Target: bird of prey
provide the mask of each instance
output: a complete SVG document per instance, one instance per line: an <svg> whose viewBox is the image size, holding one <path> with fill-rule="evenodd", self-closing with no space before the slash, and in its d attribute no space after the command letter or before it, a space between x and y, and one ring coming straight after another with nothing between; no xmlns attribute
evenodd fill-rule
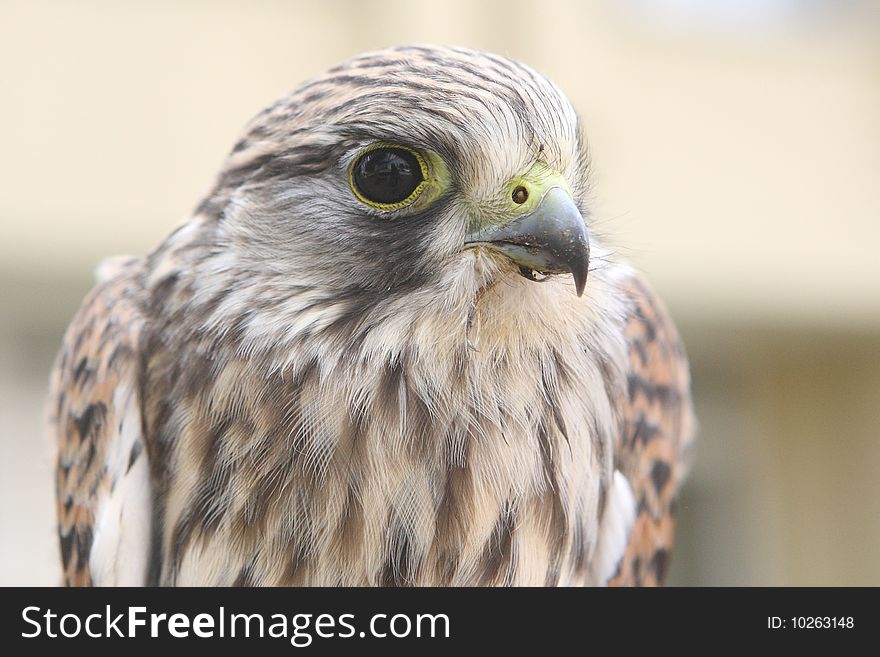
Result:
<svg viewBox="0 0 880 657"><path fill-rule="evenodd" d="M305 83L252 119L223 165L212 188L190 217L144 258L114 258L98 268L98 281L66 332L52 377L50 409L58 444L57 507L64 580L68 585L458 585L495 586L642 585L663 583L673 537L673 514L693 427L686 356L676 331L658 298L591 228L588 154L579 117L562 92L544 76L511 59L466 48L398 47L357 57Z"/></svg>

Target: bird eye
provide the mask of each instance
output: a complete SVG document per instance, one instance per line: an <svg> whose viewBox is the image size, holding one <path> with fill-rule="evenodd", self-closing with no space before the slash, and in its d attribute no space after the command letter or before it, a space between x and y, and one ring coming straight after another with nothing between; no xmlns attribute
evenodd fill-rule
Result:
<svg viewBox="0 0 880 657"><path fill-rule="evenodd" d="M350 180L353 191L361 201L373 207L386 210L400 209L413 202L425 186L427 170L424 159L415 152L400 146L383 146L370 148L358 157L353 164L350 171Z"/></svg>

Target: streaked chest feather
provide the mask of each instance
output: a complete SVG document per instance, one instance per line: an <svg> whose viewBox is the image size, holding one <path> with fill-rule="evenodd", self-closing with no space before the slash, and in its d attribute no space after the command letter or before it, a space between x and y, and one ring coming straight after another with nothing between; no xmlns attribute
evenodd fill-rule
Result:
<svg viewBox="0 0 880 657"><path fill-rule="evenodd" d="M611 401L622 382L608 379L616 353L583 343L596 335L538 344L495 345L490 337L475 348L441 326L437 335L423 335L393 356L373 359L362 352L299 360L297 367L268 371L253 357L188 356L167 379L167 399L181 400L173 406L154 400L155 431L175 468L168 472L163 494L162 582L182 584L396 585L589 584L589 569L612 467L612 441L619 422ZM175 368L168 364L153 370L169 372Z"/></svg>

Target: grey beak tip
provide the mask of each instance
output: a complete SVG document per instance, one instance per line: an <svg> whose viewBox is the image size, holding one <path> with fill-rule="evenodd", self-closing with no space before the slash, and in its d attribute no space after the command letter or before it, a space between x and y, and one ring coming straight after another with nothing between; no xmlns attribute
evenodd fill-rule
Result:
<svg viewBox="0 0 880 657"><path fill-rule="evenodd" d="M588 276L588 268L586 264L578 263L578 266L572 266L571 272L574 280L577 297L582 297L584 292Z"/></svg>

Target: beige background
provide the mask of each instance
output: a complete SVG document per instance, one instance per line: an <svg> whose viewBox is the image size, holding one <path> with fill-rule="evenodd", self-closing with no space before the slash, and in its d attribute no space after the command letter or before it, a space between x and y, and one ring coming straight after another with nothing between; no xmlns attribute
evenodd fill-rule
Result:
<svg viewBox="0 0 880 657"><path fill-rule="evenodd" d="M521 59L551 77L568 93L587 123L596 171L595 223L647 275L668 302L689 347L702 432L695 469L685 491L672 579L675 584L880 584L880 499L876 485L880 453L880 3L808 0L671 0L368 2L0 1L0 409L0 584L53 584L56 580L50 445L41 428L47 372L64 327L89 285L92 266L108 253L145 253L193 208L246 119L298 82L358 52L404 42L440 42L484 48Z"/></svg>

